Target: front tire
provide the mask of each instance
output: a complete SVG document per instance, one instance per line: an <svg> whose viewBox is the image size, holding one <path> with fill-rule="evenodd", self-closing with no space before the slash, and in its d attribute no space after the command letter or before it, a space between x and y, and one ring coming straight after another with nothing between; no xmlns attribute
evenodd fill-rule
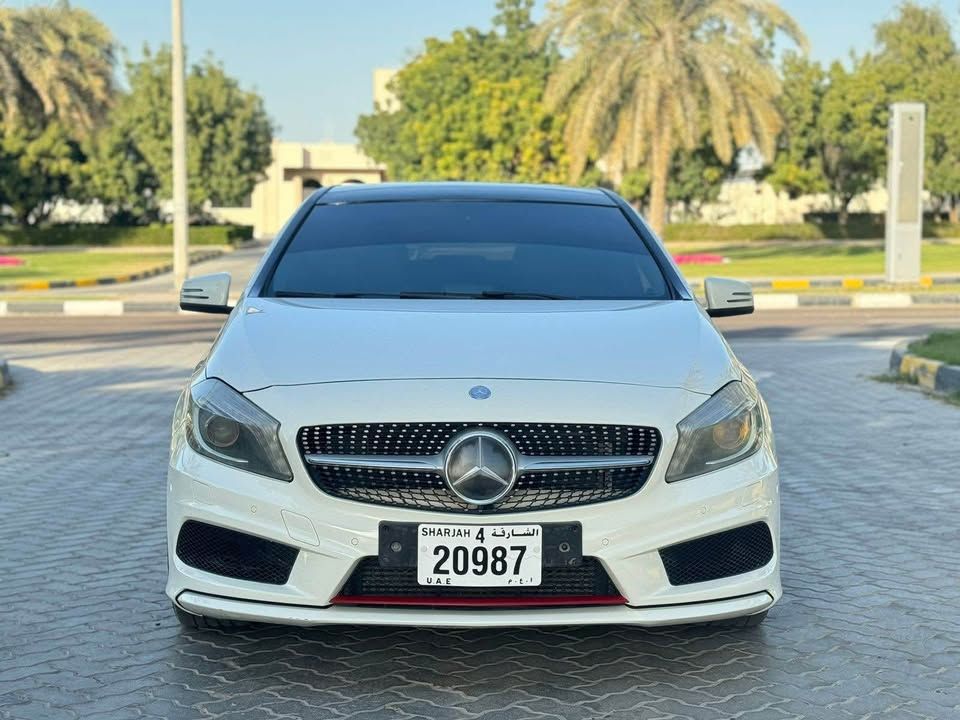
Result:
<svg viewBox="0 0 960 720"><path fill-rule="evenodd" d="M190 613L186 611L174 604L173 607L174 612L179 622L183 628L191 630L206 630L215 629L227 631L237 629L248 625L248 623L234 620L214 618Z"/></svg>

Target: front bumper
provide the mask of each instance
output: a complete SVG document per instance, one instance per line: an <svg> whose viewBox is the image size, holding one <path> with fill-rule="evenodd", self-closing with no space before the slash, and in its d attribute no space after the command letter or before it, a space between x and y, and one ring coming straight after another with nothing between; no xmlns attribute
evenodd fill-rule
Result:
<svg viewBox="0 0 960 720"><path fill-rule="evenodd" d="M471 626L583 624L616 624L657 625L705 621L758 613L770 607L781 595L779 572L779 507L777 470L773 458L760 454L724 470L671 485L654 476L638 494L622 500L556 510L481 517L374 506L328 497L307 482L282 483L224 467L185 449L176 455L169 471L168 513L169 559L168 596L189 612L215 617L301 625L339 623L398 625ZM332 601L361 558L377 555L379 522L581 522L583 530L583 555L597 558L627 600L625 607L535 608L512 610L410 609L331 606ZM300 550L286 585L269 585L224 577L190 567L177 558L176 539L182 523L192 519L237 530L295 547ZM766 566L740 575L682 586L670 585L658 549L759 521L767 522L774 539L774 557Z"/></svg>

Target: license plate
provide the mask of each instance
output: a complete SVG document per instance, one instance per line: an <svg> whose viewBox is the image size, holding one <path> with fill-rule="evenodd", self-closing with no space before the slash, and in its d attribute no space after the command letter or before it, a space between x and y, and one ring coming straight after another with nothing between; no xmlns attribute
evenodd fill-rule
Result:
<svg viewBox="0 0 960 720"><path fill-rule="evenodd" d="M417 557L417 572L419 585L480 587L535 586L541 584L542 552L542 529L540 525L466 525L420 524L417 529L418 552Z"/></svg>

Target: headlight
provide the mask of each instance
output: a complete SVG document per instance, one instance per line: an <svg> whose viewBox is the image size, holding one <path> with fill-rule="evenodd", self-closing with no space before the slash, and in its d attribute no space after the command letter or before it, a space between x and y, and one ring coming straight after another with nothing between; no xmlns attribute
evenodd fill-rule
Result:
<svg viewBox="0 0 960 720"><path fill-rule="evenodd" d="M769 438L769 423L765 408L753 383L734 381L725 386L678 424L679 437L677 447L666 474L666 482L672 482L713 471L740 461L757 451Z"/></svg>
<svg viewBox="0 0 960 720"><path fill-rule="evenodd" d="M188 444L197 452L215 461L254 473L286 481L292 481L292 473L279 441L279 423L273 418L239 393L221 381L214 379L207 379L188 388L181 399L176 415Z"/></svg>

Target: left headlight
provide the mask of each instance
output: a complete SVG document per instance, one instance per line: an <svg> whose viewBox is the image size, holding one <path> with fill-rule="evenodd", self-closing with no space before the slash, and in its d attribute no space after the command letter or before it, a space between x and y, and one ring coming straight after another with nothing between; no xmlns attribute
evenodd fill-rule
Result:
<svg viewBox="0 0 960 720"><path fill-rule="evenodd" d="M215 461L254 473L289 482L293 476L279 441L279 422L221 380L207 379L187 388L179 403L175 423L183 425L175 430L175 438L178 429L195 451Z"/></svg>
<svg viewBox="0 0 960 720"><path fill-rule="evenodd" d="M769 421L764 405L753 383L748 381L734 381L725 386L678 424L678 444L666 474L666 482L672 482L714 471L740 461L757 451L769 438Z"/></svg>

